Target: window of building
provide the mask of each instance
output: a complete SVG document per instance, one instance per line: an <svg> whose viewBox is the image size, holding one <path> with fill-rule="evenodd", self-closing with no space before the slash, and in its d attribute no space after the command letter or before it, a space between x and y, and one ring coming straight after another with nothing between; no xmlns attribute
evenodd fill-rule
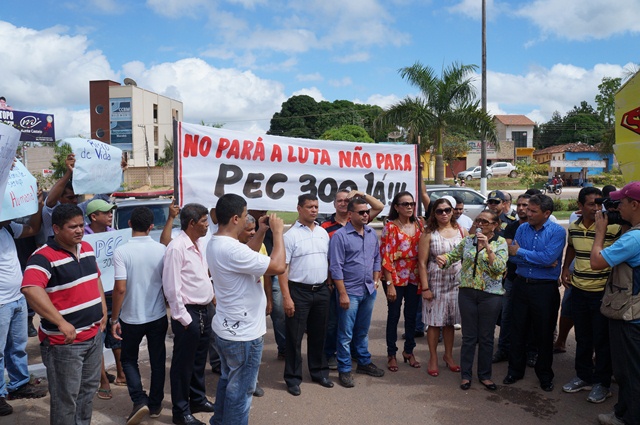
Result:
<svg viewBox="0 0 640 425"><path fill-rule="evenodd" d="M100 128L99 127L96 131L96 137L100 139L101 139L105 136L105 132L104 129Z"/></svg>
<svg viewBox="0 0 640 425"><path fill-rule="evenodd" d="M525 131L513 131L512 134L512 138L515 144L515 147L527 147L527 132Z"/></svg>
<svg viewBox="0 0 640 425"><path fill-rule="evenodd" d="M156 123L158 122L158 106L157 104L153 104L153 122Z"/></svg>
<svg viewBox="0 0 640 425"><path fill-rule="evenodd" d="M104 106L102 104L98 104L95 108L95 112L98 114L102 114L104 111Z"/></svg>
<svg viewBox="0 0 640 425"><path fill-rule="evenodd" d="M159 137L158 126L154 126L154 146L158 146Z"/></svg>

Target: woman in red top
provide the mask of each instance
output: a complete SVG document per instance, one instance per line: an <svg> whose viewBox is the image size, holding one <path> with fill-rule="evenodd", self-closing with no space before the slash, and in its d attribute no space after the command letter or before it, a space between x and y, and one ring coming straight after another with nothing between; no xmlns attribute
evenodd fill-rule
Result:
<svg viewBox="0 0 640 425"><path fill-rule="evenodd" d="M416 325L416 315L420 296L419 285L418 258L418 245L422 231L422 226L416 218L414 213L416 204L412 195L408 192L400 192L393 199L388 219L381 236L381 246L382 268L387 283L386 290L388 305L388 313L386 331L386 337L388 356L388 369L393 372L398 370L396 355L397 328L403 299L404 299L404 318L406 339L404 344L403 359L405 363L409 361L410 367L420 368L420 363L416 361L413 350L416 345L414 337Z"/></svg>

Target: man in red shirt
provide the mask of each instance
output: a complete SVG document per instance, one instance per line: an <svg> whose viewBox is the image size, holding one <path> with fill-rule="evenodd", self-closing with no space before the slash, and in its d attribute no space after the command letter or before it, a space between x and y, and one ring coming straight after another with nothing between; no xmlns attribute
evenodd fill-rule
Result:
<svg viewBox="0 0 640 425"><path fill-rule="evenodd" d="M102 355L102 338L99 333L106 326L106 305L98 267L92 247L82 240L84 232L84 222L82 210L74 204L61 204L54 209L52 215L52 226L54 234L43 247L34 252L27 264L22 283L22 291L35 312L42 317L39 333L43 363L46 367L51 400L50 407L50 421L51 425L84 424L89 425L91 421L93 398L98 388Z"/></svg>

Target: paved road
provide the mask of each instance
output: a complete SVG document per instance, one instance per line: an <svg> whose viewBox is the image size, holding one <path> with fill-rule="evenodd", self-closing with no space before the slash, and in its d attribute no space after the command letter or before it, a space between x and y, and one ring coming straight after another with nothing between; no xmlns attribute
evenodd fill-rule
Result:
<svg viewBox="0 0 640 425"><path fill-rule="evenodd" d="M302 395L296 398L288 394L282 376L284 363L278 360L273 334L269 323L259 380L265 391L265 397L254 398L251 413L251 423L265 425L338 424L423 424L458 425L467 423L486 424L595 424L597 415L613 410L616 388L614 384L614 397L599 406L586 402L587 393L565 394L558 388L573 376L573 356L575 345L572 334L568 339L568 353L555 355L556 389L548 394L539 389L533 369L528 369L525 379L511 386L500 385L497 392L489 392L475 381L469 391L459 390L459 374L451 372L440 361L440 376L434 378L426 374L427 348L425 338L419 339L415 352L417 359L423 363L422 369L413 369L401 362L398 373L387 372L383 378L374 378L363 375L355 375L356 386L350 390L337 385L332 389L326 389L311 382L305 367ZM131 408L126 387L112 387L114 399L107 401L95 399L92 424L124 424ZM48 423L49 396L42 399L10 401L16 411L12 415L0 418L1 425L43 425ZM381 296L376 302L370 334L370 348L375 364L384 367L386 362L385 334L386 314L386 302ZM167 373L164 408L161 416L157 420L148 419L145 423L171 423L169 378ZM207 388L210 399L214 399L217 376L207 371ZM494 378L499 385L506 373L506 362L494 366ZM142 353L142 371L145 385L148 385L149 364L146 360L146 353ZM459 358L460 332L456 332L455 358ZM167 336L168 351L167 372L169 368L172 339ZM33 338L29 342L31 352L37 352L37 344ZM209 415L199 413L197 417L204 421L208 420ZM331 378L337 382L337 372L331 371Z"/></svg>

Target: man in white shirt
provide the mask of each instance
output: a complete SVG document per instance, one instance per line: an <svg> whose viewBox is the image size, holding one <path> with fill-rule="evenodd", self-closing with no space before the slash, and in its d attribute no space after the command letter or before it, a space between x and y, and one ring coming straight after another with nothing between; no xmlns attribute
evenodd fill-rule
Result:
<svg viewBox="0 0 640 425"><path fill-rule="evenodd" d="M273 213L269 218L269 225L273 234L273 249L270 257L252 250L247 244L241 243L238 239L245 229L247 212L245 199L235 194L225 194L217 201L216 208L219 228L217 233L212 236L207 248L207 259L216 290L217 300L216 313L211 324L215 337L216 346L221 362L221 376L218 382L214 411L210 424L247 424L252 397L256 386L263 345L263 336L266 332L266 297L259 277L265 274L270 275L283 273L285 269L285 258L283 236L284 222Z"/></svg>
<svg viewBox="0 0 640 425"><path fill-rule="evenodd" d="M138 424L147 413L153 418L159 416L162 409L161 404L164 397L165 366L166 356L165 338L168 326L164 296L162 289L162 274L165 246L153 240L148 234L153 228L154 215L148 207L137 207L132 211L129 226L132 230L132 237L127 243L116 248L114 256L115 280L110 331L113 337L121 341L121 361L133 407L127 421L127 425ZM143 389L138 363L139 346L144 336L147 340L151 373L149 396Z"/></svg>
<svg viewBox="0 0 640 425"><path fill-rule="evenodd" d="M452 196L455 201L454 211L453 215L457 223L466 229L470 230L473 224L473 220L464 213L464 204L463 199L457 196Z"/></svg>
<svg viewBox="0 0 640 425"><path fill-rule="evenodd" d="M290 394L296 396L301 395L302 369L301 343L306 330L308 347L307 351L309 372L313 381L327 388L331 388L334 384L328 378L329 370L327 360L324 354L324 346L331 293L327 285L329 238L328 232L315 222L318 212L318 199L314 195L305 194L298 197L298 219L285 235L285 244L287 271L280 277L286 328L286 349L284 379Z"/></svg>

